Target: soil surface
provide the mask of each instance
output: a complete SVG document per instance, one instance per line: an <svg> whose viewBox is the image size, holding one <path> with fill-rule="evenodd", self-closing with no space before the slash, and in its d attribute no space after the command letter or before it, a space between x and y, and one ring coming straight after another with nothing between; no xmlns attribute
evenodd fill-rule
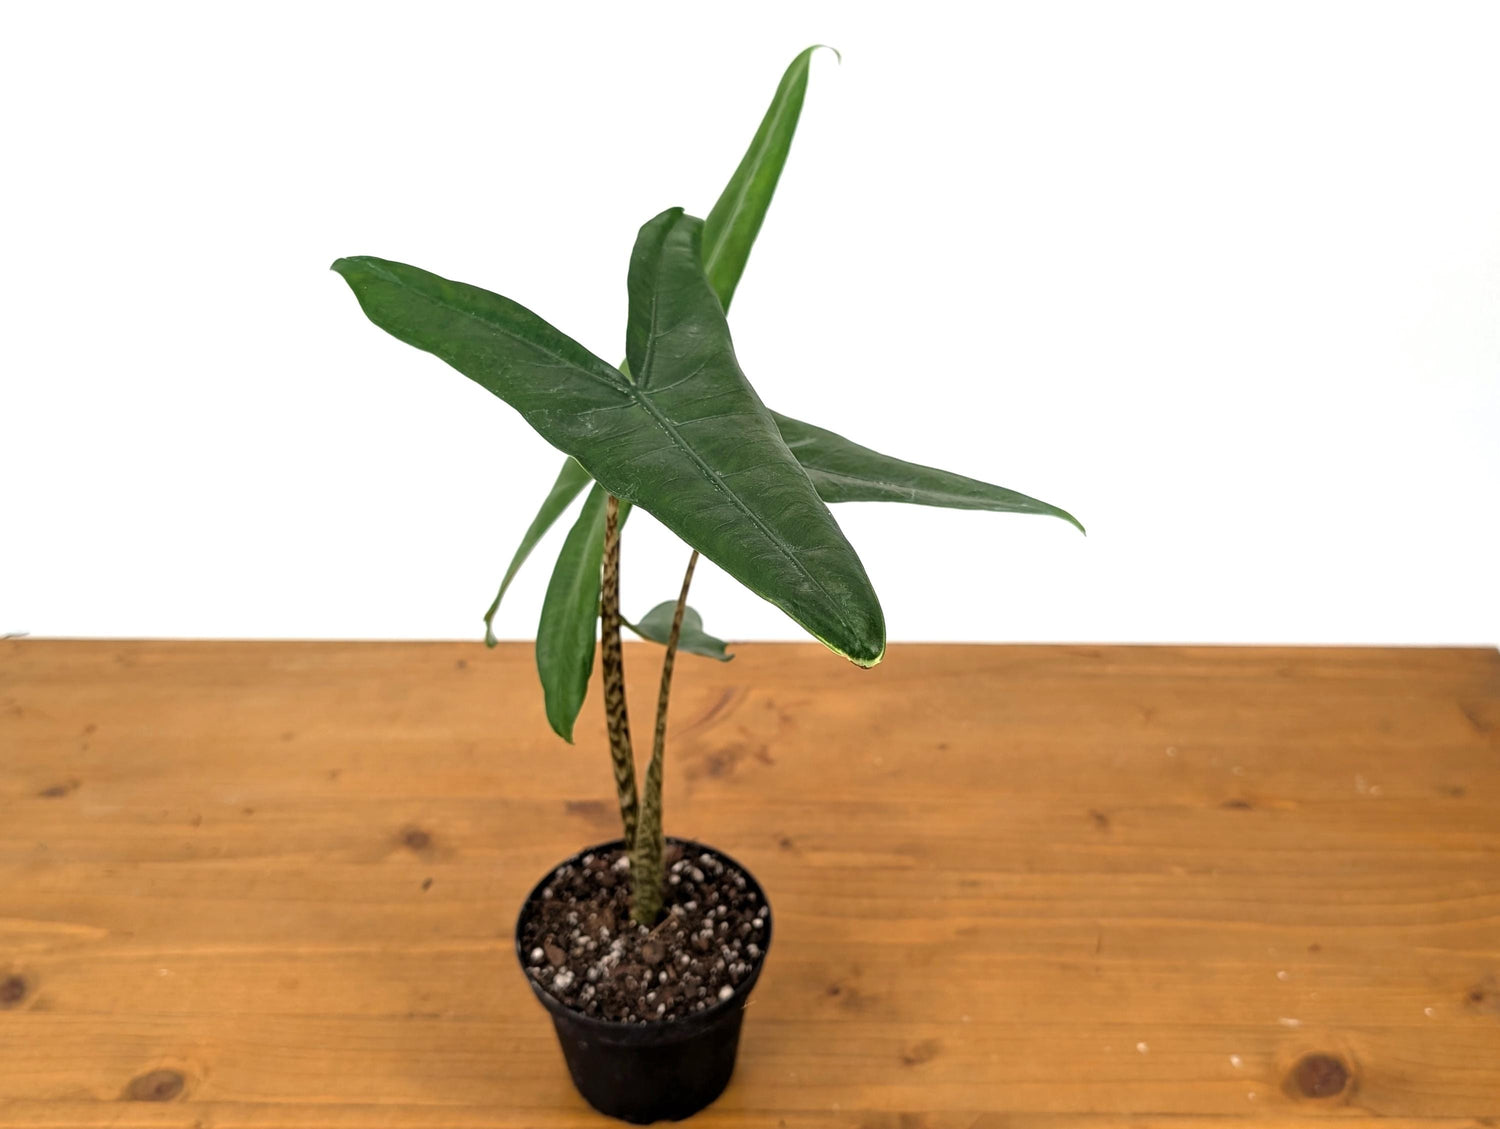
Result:
<svg viewBox="0 0 1500 1129"><path fill-rule="evenodd" d="M763 958L770 930L769 910L742 871L702 848L671 843L666 847L667 876L663 915L655 929L637 925L630 918L629 858L620 850L599 851L557 868L521 929L523 961L528 975L568 1008L601 1020L644 1023L689 1015L731 998Z"/></svg>

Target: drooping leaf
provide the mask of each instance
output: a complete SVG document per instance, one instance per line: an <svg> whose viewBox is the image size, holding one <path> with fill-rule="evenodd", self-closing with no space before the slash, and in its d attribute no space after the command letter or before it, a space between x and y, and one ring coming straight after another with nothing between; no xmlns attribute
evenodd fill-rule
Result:
<svg viewBox="0 0 1500 1129"><path fill-rule="evenodd" d="M537 632L536 661L543 688L546 714L551 727L570 744L577 717L585 699L593 665L596 645L595 631L600 597L606 498L603 490L596 484L591 490L560 551L544 600ZM618 518L622 525L631 507L622 501Z"/></svg>
<svg viewBox="0 0 1500 1129"><path fill-rule="evenodd" d="M520 568L537 544L573 500L592 480L586 471L570 456L566 461L536 516L526 531L503 578L496 596L484 615L486 646L493 647L498 643L493 631L493 619L506 592Z"/></svg>
<svg viewBox="0 0 1500 1129"><path fill-rule="evenodd" d="M795 133L805 94L811 58L819 46L805 48L788 66L757 131L738 167L705 220L703 238L704 267L714 291L727 311L776 188Z"/></svg>
<svg viewBox="0 0 1500 1129"><path fill-rule="evenodd" d="M781 434L826 503L869 501L906 503L948 508L1051 515L1063 519L1084 533L1084 527L1068 512L1024 494L950 472L893 458L852 442L833 432L772 412Z"/></svg>
<svg viewBox="0 0 1500 1129"><path fill-rule="evenodd" d="M631 379L520 305L499 295L402 264L369 257L345 258L334 263L372 321L403 341L433 353L515 407L544 438L575 458L605 490L644 508L724 571L783 610L813 636L861 666L875 665L884 654L884 617L862 564L780 436L774 421L740 371L720 304L702 271L700 222L672 208L645 224L631 259L630 304L656 310Z"/></svg>
<svg viewBox="0 0 1500 1129"><path fill-rule="evenodd" d="M722 640L710 635L703 630L701 615L689 605L684 610L678 645L679 651L711 658L721 661L729 661L734 656L726 651L727 644ZM665 601L652 608L636 623L626 622L626 626L642 638L664 645L668 642L676 607L676 601Z"/></svg>

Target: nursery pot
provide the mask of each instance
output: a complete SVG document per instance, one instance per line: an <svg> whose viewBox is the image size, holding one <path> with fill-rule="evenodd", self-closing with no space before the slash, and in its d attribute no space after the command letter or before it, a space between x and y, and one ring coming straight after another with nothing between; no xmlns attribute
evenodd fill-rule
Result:
<svg viewBox="0 0 1500 1129"><path fill-rule="evenodd" d="M670 838L666 841L694 854L709 853L740 874L767 911L762 950L728 1000L716 1000L705 1010L670 1019L631 1023L590 1017L564 1004L528 974L526 980L551 1017L575 1088L596 1111L635 1124L684 1119L706 1107L723 1092L733 1073L746 1001L760 974L770 942L772 919L762 888L751 873L728 855L694 841ZM542 899L542 892L560 867L579 864L585 856L621 849L622 839L584 849L556 866L533 887L516 922L516 951L524 976L527 965L522 933Z"/></svg>

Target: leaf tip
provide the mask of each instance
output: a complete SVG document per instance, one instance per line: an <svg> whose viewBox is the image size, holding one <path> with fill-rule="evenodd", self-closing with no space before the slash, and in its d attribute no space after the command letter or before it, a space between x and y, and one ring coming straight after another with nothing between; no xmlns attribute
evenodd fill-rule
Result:
<svg viewBox="0 0 1500 1129"><path fill-rule="evenodd" d="M642 231L655 225L670 226L685 215L685 208L681 206L673 206L663 210L642 225Z"/></svg>
<svg viewBox="0 0 1500 1129"><path fill-rule="evenodd" d="M835 56L838 64L842 65L842 56L840 51L836 48L827 44L814 44L805 50L804 54L810 57L812 53L820 49L825 49L831 51Z"/></svg>
<svg viewBox="0 0 1500 1129"><path fill-rule="evenodd" d="M1071 514L1064 510L1054 507L1055 514L1063 519L1073 526L1083 535L1087 538L1087 531L1081 522Z"/></svg>
<svg viewBox="0 0 1500 1129"><path fill-rule="evenodd" d="M374 256L359 255L339 257L330 265L330 269L345 278L352 286L357 279L363 280L373 276L390 278L390 267L401 266Z"/></svg>
<svg viewBox="0 0 1500 1129"><path fill-rule="evenodd" d="M868 669L877 665L883 660L886 650L886 641L882 630L878 644L871 646L862 646L857 649L845 650L831 647L835 652L849 661L854 665L863 669Z"/></svg>

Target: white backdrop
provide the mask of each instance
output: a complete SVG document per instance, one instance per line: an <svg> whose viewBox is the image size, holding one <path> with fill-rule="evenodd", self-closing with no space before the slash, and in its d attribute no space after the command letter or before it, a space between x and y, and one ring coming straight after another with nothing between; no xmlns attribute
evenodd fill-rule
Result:
<svg viewBox="0 0 1500 1129"><path fill-rule="evenodd" d="M1476 642L1500 641L1496 577L1500 414L1500 9L1493 5L1251 4L362 4L10 5L0 39L4 335L0 335L0 632L87 635L479 638L481 612L560 460L506 405L367 323L329 261L362 252L406 261L514 296L611 361L622 352L627 257L637 225L670 204L703 215L741 154L787 61L813 41L842 49L816 57L799 136L731 317L743 366L769 404L883 450L1005 484L1073 510L1089 538L1052 519L862 505L835 510L881 592L893 640ZM685 552L643 516L626 530L625 605L632 615L675 593ZM708 568L694 590L710 629L735 639L796 637L784 616ZM532 633L561 525L515 586L496 626L504 637Z"/></svg>

